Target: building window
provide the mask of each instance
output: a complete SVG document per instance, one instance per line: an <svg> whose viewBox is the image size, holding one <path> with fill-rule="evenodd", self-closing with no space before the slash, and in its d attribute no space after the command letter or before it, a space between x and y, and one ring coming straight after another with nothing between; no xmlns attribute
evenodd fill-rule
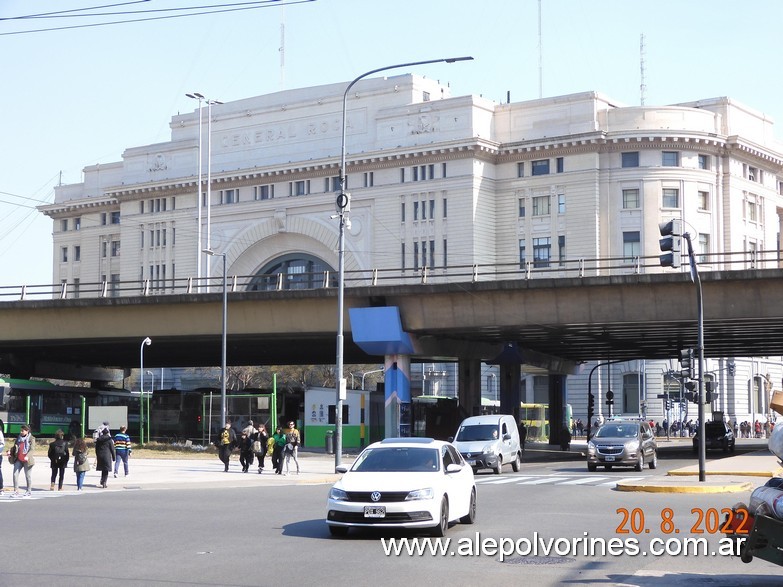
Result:
<svg viewBox="0 0 783 587"><path fill-rule="evenodd" d="M78 217L74 219L74 230L76 231L80 231L81 227L81 219L82 218Z"/></svg>
<svg viewBox="0 0 783 587"><path fill-rule="evenodd" d="M756 201L752 200L746 200L746 207L747 211L746 216L747 220L754 223L758 221L758 205Z"/></svg>
<svg viewBox="0 0 783 587"><path fill-rule="evenodd" d="M533 211L532 209L532 215L535 216L550 215L550 196L536 196L532 198Z"/></svg>
<svg viewBox="0 0 783 587"><path fill-rule="evenodd" d="M556 158L556 172L559 173L563 173L564 169L564 159L563 157L560 157Z"/></svg>
<svg viewBox="0 0 783 587"><path fill-rule="evenodd" d="M518 163L517 164L517 177L524 177L524 162L520 162Z"/></svg>
<svg viewBox="0 0 783 587"><path fill-rule="evenodd" d="M274 184L266 185L258 186L254 187L254 200L266 200L274 198ZM339 186L339 179L338 184Z"/></svg>
<svg viewBox="0 0 783 587"><path fill-rule="evenodd" d="M61 247L61 262L68 262L68 248L66 247Z"/></svg>
<svg viewBox="0 0 783 587"><path fill-rule="evenodd" d="M640 396L641 392L644 388L644 378L643 374L637 373L628 373L623 375L622 385L623 389L622 405L617 407L617 413L621 413L640 414Z"/></svg>
<svg viewBox="0 0 783 587"><path fill-rule="evenodd" d="M363 175L363 185L365 188L368 187L373 187L374 183L374 172L365 172Z"/></svg>
<svg viewBox="0 0 783 587"><path fill-rule="evenodd" d="M120 241L111 241L111 256L114 257L118 257L120 254Z"/></svg>
<svg viewBox="0 0 783 587"><path fill-rule="evenodd" d="M405 168L401 168L400 171L400 183L405 183Z"/></svg>
<svg viewBox="0 0 783 587"><path fill-rule="evenodd" d="M447 199L445 198L443 198L442 203L443 203L442 210L442 216L444 219L447 218Z"/></svg>
<svg viewBox="0 0 783 587"><path fill-rule="evenodd" d="M443 254L442 252L443 258L443 269L447 268L447 239L443 239Z"/></svg>
<svg viewBox="0 0 783 587"><path fill-rule="evenodd" d="M631 231L629 232L623 232L623 255L625 263L633 263L639 257L641 252L640 243L640 231Z"/></svg>
<svg viewBox="0 0 783 587"><path fill-rule="evenodd" d="M75 298L79 298L80 282L80 278L74 278L73 281L73 297Z"/></svg>
<svg viewBox="0 0 783 587"><path fill-rule="evenodd" d="M412 181L423 181L434 178L434 164L427 165L415 166L412 169Z"/></svg>
<svg viewBox="0 0 783 587"><path fill-rule="evenodd" d="M68 228L68 219L62 219L61 222L61 231L63 232L67 232Z"/></svg>
<svg viewBox="0 0 783 587"><path fill-rule="evenodd" d="M540 160L532 161L531 166L531 172L533 176L545 175L549 174L549 159Z"/></svg>
<svg viewBox="0 0 783 587"><path fill-rule="evenodd" d="M401 218L401 222L404 223L405 221L405 202L401 202L400 213Z"/></svg>
<svg viewBox="0 0 783 587"><path fill-rule="evenodd" d="M698 262L701 263L709 263L708 256L710 252L710 235L701 233L698 236L698 249L699 253Z"/></svg>
<svg viewBox="0 0 783 587"><path fill-rule="evenodd" d="M433 199L429 200L429 205L430 211L429 209L430 219L433 220L434 219L435 201L436 200Z"/></svg>
<svg viewBox="0 0 783 587"><path fill-rule="evenodd" d="M622 189L622 205L623 209L636 209L640 207L640 196L639 189Z"/></svg>
<svg viewBox="0 0 783 587"><path fill-rule="evenodd" d="M447 176L447 163L443 162L442 165L442 178L446 178Z"/></svg>
<svg viewBox="0 0 783 587"><path fill-rule="evenodd" d="M105 213L101 213L100 218L101 216L101 225L106 225L107 223L107 214Z"/></svg>
<svg viewBox="0 0 783 587"><path fill-rule="evenodd" d="M81 248L79 245L75 245L74 248L74 262L79 262L81 257L80 252L81 252Z"/></svg>
<svg viewBox="0 0 783 587"><path fill-rule="evenodd" d="M419 245L418 241L413 243L414 247L413 256L414 261L414 265L413 269L418 271L419 265Z"/></svg>
<svg viewBox="0 0 783 587"><path fill-rule="evenodd" d="M108 249L108 245L107 241L102 241L101 244L101 255L103 258L107 257Z"/></svg>
<svg viewBox="0 0 783 587"><path fill-rule="evenodd" d="M624 168L639 167L639 152L622 152L621 155L621 166Z"/></svg>
<svg viewBox="0 0 783 587"><path fill-rule="evenodd" d="M745 178L751 181L755 182L760 181L760 177L759 170L752 166L742 165L745 173Z"/></svg>
<svg viewBox="0 0 783 587"><path fill-rule="evenodd" d="M561 267L565 265L566 255L566 239L565 235L558 235L558 256L559 264Z"/></svg>
<svg viewBox="0 0 783 587"><path fill-rule="evenodd" d="M310 192L310 180L299 180L301 181L290 182L290 196L299 196L308 195Z"/></svg>
<svg viewBox="0 0 783 587"><path fill-rule="evenodd" d="M145 232L144 228L141 228L140 233L140 248L144 249L144 244Z"/></svg>
<svg viewBox="0 0 783 587"><path fill-rule="evenodd" d="M419 217L419 202L414 200L413 205L413 219L414 221L418 221Z"/></svg>
<svg viewBox="0 0 783 587"><path fill-rule="evenodd" d="M118 211L113 211L115 212L111 212L111 224L120 224L120 212Z"/></svg>
<svg viewBox="0 0 783 587"><path fill-rule="evenodd" d="M401 243L401 268L404 272L405 269L405 242Z"/></svg>
<svg viewBox="0 0 783 587"><path fill-rule="evenodd" d="M662 151L662 166L679 167L679 151Z"/></svg>
<svg viewBox="0 0 783 587"><path fill-rule="evenodd" d="M144 199L139 202L139 212L140 214L144 214L145 207L144 203Z"/></svg>
<svg viewBox="0 0 783 587"><path fill-rule="evenodd" d="M679 189L673 188L664 188L662 191L662 207L667 208L679 208Z"/></svg>
<svg viewBox="0 0 783 587"><path fill-rule="evenodd" d="M565 194L559 194L557 195L558 209L558 214L564 214L566 211L566 205Z"/></svg>
<svg viewBox="0 0 783 587"><path fill-rule="evenodd" d="M709 210L709 192L700 190L697 194L698 202L698 209L703 210Z"/></svg>
<svg viewBox="0 0 783 587"><path fill-rule="evenodd" d="M237 203L239 200L238 190L234 189L227 189L225 190L221 190L220 197L221 204L228 204ZM165 205L165 199L164 202Z"/></svg>
<svg viewBox="0 0 783 587"><path fill-rule="evenodd" d="M519 198L519 210L518 215L520 218L524 218L526 214L526 206L525 208L526 199L524 198Z"/></svg>
<svg viewBox="0 0 783 587"><path fill-rule="evenodd" d="M708 155L700 154L698 156L698 168L704 170L710 170L710 158Z"/></svg>
<svg viewBox="0 0 783 587"><path fill-rule="evenodd" d="M520 268L524 268L526 260L526 243L525 239L519 239L519 260Z"/></svg>
<svg viewBox="0 0 783 587"><path fill-rule="evenodd" d="M542 237L540 238L533 238L533 263L535 268L545 268L549 266L551 255L551 237Z"/></svg>

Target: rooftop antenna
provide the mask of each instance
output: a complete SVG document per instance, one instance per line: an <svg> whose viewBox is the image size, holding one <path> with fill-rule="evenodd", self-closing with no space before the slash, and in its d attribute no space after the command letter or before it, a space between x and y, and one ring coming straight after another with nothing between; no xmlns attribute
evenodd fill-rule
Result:
<svg viewBox="0 0 783 587"><path fill-rule="evenodd" d="M285 75L284 73L285 63L285 13L284 6L280 7L281 12L280 35L280 45L279 49L280 57L280 88L281 90L285 89Z"/></svg>
<svg viewBox="0 0 783 587"><path fill-rule="evenodd" d="M645 74L645 37L643 33L640 36L640 76L641 80L640 85L640 105L643 106L645 105L645 95L646 91Z"/></svg>
<svg viewBox="0 0 783 587"><path fill-rule="evenodd" d="M542 40L542 7L541 0L538 0L538 31L539 41L538 45L539 59L539 98L543 98L543 77L542 54L543 49Z"/></svg>

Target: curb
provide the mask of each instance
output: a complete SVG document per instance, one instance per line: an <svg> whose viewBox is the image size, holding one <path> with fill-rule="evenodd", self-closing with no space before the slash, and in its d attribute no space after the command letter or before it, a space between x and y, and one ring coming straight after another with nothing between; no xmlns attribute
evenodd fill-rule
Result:
<svg viewBox="0 0 783 587"><path fill-rule="evenodd" d="M616 484L615 489L619 491L632 492L665 493L700 493L705 494L728 493L735 493L753 490L753 484L747 481L741 482L737 481L733 482L707 482L687 485L679 484L665 484L653 482L637 483L632 481L628 482L621 481Z"/></svg>
<svg viewBox="0 0 783 587"><path fill-rule="evenodd" d="M716 471L705 471L705 475L720 476L761 477L770 478L778 476L783 470L779 468L775 471L771 470L763 471L759 470L751 471L736 470ZM672 470L668 472L668 476L679 477L694 476L698 475L698 471L695 472L682 469L677 470Z"/></svg>

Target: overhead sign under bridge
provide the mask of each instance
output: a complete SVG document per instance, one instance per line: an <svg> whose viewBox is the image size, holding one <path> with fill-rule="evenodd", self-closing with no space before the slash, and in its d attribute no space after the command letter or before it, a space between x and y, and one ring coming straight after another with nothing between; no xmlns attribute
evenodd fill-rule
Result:
<svg viewBox="0 0 783 587"><path fill-rule="evenodd" d="M411 335L402 329L399 308L394 306L357 308L349 308L349 313L353 342L370 355L384 355L385 411L385 423L386 437L401 436L411 436L410 356L415 353L415 341Z"/></svg>

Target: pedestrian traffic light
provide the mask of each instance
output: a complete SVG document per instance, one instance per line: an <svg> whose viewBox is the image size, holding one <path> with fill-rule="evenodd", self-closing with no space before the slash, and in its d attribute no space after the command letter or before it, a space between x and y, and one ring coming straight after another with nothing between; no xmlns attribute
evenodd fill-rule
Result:
<svg viewBox="0 0 783 587"><path fill-rule="evenodd" d="M697 394L693 392L689 391L685 391L687 392L684 392L684 396L687 401L693 402L697 402Z"/></svg>
<svg viewBox="0 0 783 587"><path fill-rule="evenodd" d="M659 241L660 250L666 252L659 257L661 267L666 267L679 268L681 261L681 248L682 220L674 218L667 222L663 222L659 224L659 230L662 237Z"/></svg>
<svg viewBox="0 0 783 587"><path fill-rule="evenodd" d="M716 390L717 384L713 381L705 381L705 403L712 403L713 399L717 399L717 394Z"/></svg>
<svg viewBox="0 0 783 587"><path fill-rule="evenodd" d="M733 361L729 361L727 365L728 373L731 376L735 376L736 372L736 363Z"/></svg>
<svg viewBox="0 0 783 587"><path fill-rule="evenodd" d="M684 378L691 379L695 379L695 363L694 358L695 356L694 349L688 348L680 351L680 356L679 360L681 368L680 376Z"/></svg>
<svg viewBox="0 0 783 587"><path fill-rule="evenodd" d="M588 395L588 408L591 412L594 408L594 405L595 399L593 394L592 393Z"/></svg>

